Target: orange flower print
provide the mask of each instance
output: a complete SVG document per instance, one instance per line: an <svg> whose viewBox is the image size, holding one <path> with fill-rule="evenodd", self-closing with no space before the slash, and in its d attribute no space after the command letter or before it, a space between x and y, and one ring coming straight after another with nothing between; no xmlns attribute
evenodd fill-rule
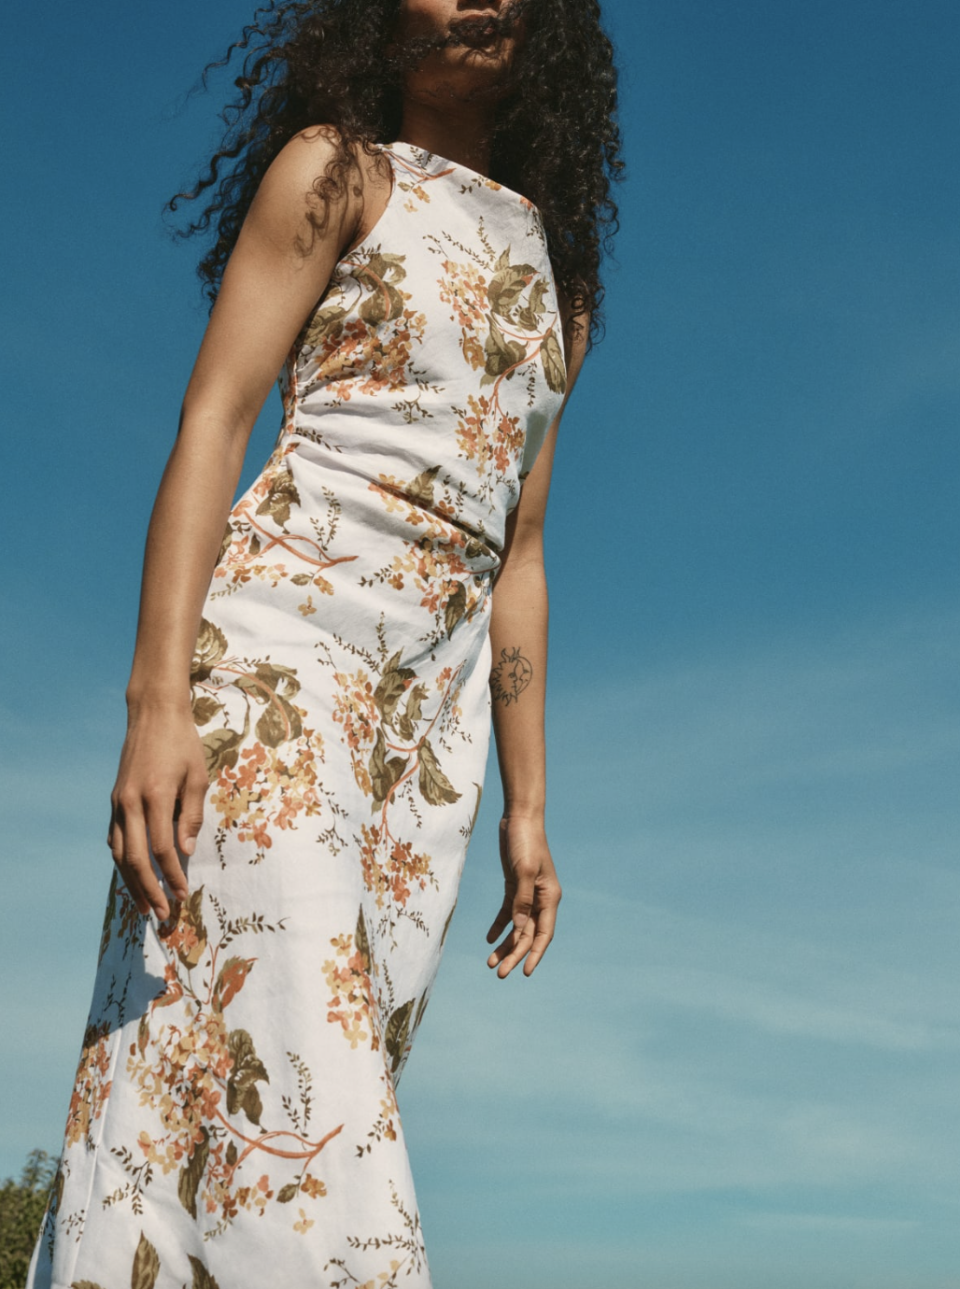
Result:
<svg viewBox="0 0 960 1289"><path fill-rule="evenodd" d="M331 488L324 489L325 514L322 520L315 512L306 517L302 513L302 502L289 460L292 444L278 445L260 477L231 510L214 574L213 599L227 595L254 579L275 588L286 580L299 587L309 586L321 594L334 595L334 584L325 574L337 566L356 561L356 554L331 555L341 520L341 506Z"/></svg>
<svg viewBox="0 0 960 1289"><path fill-rule="evenodd" d="M183 903L175 902L169 918L159 925L159 938L169 956L165 972L166 988L140 1020L137 1035L127 1054L126 1073L150 1119L138 1134L135 1145L114 1150L129 1180L108 1198L109 1206L129 1199L138 1212L143 1193L157 1175L177 1174L179 1203L195 1218L201 1210L217 1218L212 1234L222 1234L241 1211L263 1212L271 1202L286 1204L297 1194L314 1200L327 1194L325 1184L309 1172L324 1148L343 1128L336 1124L317 1140L304 1132L312 1110L312 1074L300 1058L288 1053L298 1075L302 1105L285 1104L291 1127L265 1129L262 1090L271 1080L248 1030L231 1026L226 1015L257 966L257 958L225 952L241 925L252 926L260 933L282 931L256 915L230 920L216 902L213 906L221 931L211 935L205 920L205 891L202 885ZM289 1172L293 1162L301 1168L293 1181L275 1182L272 1173L252 1171L266 1159ZM99 1070L104 1058L97 1054L92 1063Z"/></svg>
<svg viewBox="0 0 960 1289"><path fill-rule="evenodd" d="M327 1021L340 1025L351 1048L368 1043L373 1051L379 1050L380 1041L371 971L370 949L363 912L361 908L355 933L337 936L330 941L335 951L335 957L324 962L323 969L328 988L332 995L328 1002Z"/></svg>
<svg viewBox="0 0 960 1289"><path fill-rule="evenodd" d="M405 257L374 248L342 260L328 291L302 332L297 344L297 383L303 393L322 383L332 402L348 402L354 394L375 395L404 392L417 380L412 358L422 342L426 321L423 313L407 306L412 296L400 286L406 278Z"/></svg>
<svg viewBox="0 0 960 1289"><path fill-rule="evenodd" d="M72 1145L80 1141L92 1142L92 1125L100 1118L110 1094L112 1082L109 1078L111 1059L109 1023L105 1021L88 1026L84 1036L83 1047L69 1106L66 1136L67 1145Z"/></svg>
<svg viewBox="0 0 960 1289"><path fill-rule="evenodd" d="M267 660L252 661L230 656L227 638L216 625L205 619L201 623L192 667L194 720L200 729L212 789L208 800L217 817L216 845L222 857L229 837L255 848L253 862L260 862L273 845L277 833L297 828L303 820L322 815L330 803L319 777L324 754L323 741L314 730L303 726L307 711L295 702L301 686L295 670ZM242 730L229 721L226 696L239 697L242 708Z"/></svg>

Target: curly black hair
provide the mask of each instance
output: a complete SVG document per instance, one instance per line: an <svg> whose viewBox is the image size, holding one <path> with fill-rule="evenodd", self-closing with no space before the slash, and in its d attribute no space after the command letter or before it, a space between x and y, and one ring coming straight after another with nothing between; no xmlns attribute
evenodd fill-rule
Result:
<svg viewBox="0 0 960 1289"><path fill-rule="evenodd" d="M244 60L235 82L239 95L221 114L226 129L220 146L193 188L176 194L167 205L168 211L207 192L207 206L179 235L188 236L214 228L216 240L197 268L211 302L216 297L223 271L261 178L282 147L303 128L324 123L335 127L341 146L314 189L323 204L346 185L359 143L372 153L375 144L395 141L400 127L402 75L440 43L473 44L469 19L452 25L445 39L394 41L401 0L273 0L260 8L220 61L209 65L202 76L228 65L235 54ZM589 313L591 342L600 335L603 293L599 263L618 227L617 207L610 194L611 182L622 176L613 47L602 29L598 0L510 0L492 22L504 34L522 18L525 29L492 124L490 178L528 197L541 211L558 289L567 302L573 321Z"/></svg>

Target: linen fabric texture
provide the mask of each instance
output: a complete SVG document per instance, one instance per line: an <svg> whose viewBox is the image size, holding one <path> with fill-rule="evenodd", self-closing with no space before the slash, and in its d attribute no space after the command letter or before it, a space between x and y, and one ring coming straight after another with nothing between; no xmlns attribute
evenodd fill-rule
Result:
<svg viewBox="0 0 960 1289"><path fill-rule="evenodd" d="M540 214L525 198L473 172L402 142L384 147L394 182L384 214L369 235L343 257L292 350L281 379L284 419L275 449L259 476L233 508L202 616L192 671L193 710L211 776L205 820L187 869L190 894L164 921L141 917L116 875L110 887L92 1004L71 1099L62 1159L29 1275L28 1289L253 1288L281 1277L293 1285L420 1289L431 1284L395 1091L435 978L480 797L489 738L490 608L508 517L562 399L565 377L557 302Z"/></svg>

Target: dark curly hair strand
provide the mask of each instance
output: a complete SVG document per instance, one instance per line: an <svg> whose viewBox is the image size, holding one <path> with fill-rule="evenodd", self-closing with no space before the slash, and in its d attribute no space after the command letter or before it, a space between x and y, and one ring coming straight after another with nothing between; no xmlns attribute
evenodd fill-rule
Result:
<svg viewBox="0 0 960 1289"><path fill-rule="evenodd" d="M166 209L208 193L206 208L179 234L186 237L215 228L216 240L197 268L211 302L216 297L222 274L259 183L278 152L301 130L317 124L333 125L339 137L339 151L313 186L323 212L331 196L343 191L355 162L357 144L372 153L376 144L394 142L400 129L402 74L440 44L469 44L475 39L476 21L453 23L446 38L393 42L401 0L274 0L260 8L221 60L208 66L201 79L242 55L242 72L234 80L240 95L221 112L226 129L219 148L192 189L175 194ZM523 17L524 30L504 96L496 107L491 144L490 178L528 197L541 211L558 288L575 319L589 313L591 341L600 335L603 293L599 263L618 227L617 207L610 194L611 181L622 177L613 49L601 26L598 0L511 0L492 23L504 34Z"/></svg>

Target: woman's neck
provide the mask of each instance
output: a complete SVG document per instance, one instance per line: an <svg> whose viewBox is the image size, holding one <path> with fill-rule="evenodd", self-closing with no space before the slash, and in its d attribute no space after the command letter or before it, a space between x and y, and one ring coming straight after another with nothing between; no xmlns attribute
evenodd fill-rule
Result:
<svg viewBox="0 0 960 1289"><path fill-rule="evenodd" d="M457 163L484 175L489 173L493 112L477 112L477 104L461 105L451 99L445 99L436 105L409 100L405 102L398 139Z"/></svg>

